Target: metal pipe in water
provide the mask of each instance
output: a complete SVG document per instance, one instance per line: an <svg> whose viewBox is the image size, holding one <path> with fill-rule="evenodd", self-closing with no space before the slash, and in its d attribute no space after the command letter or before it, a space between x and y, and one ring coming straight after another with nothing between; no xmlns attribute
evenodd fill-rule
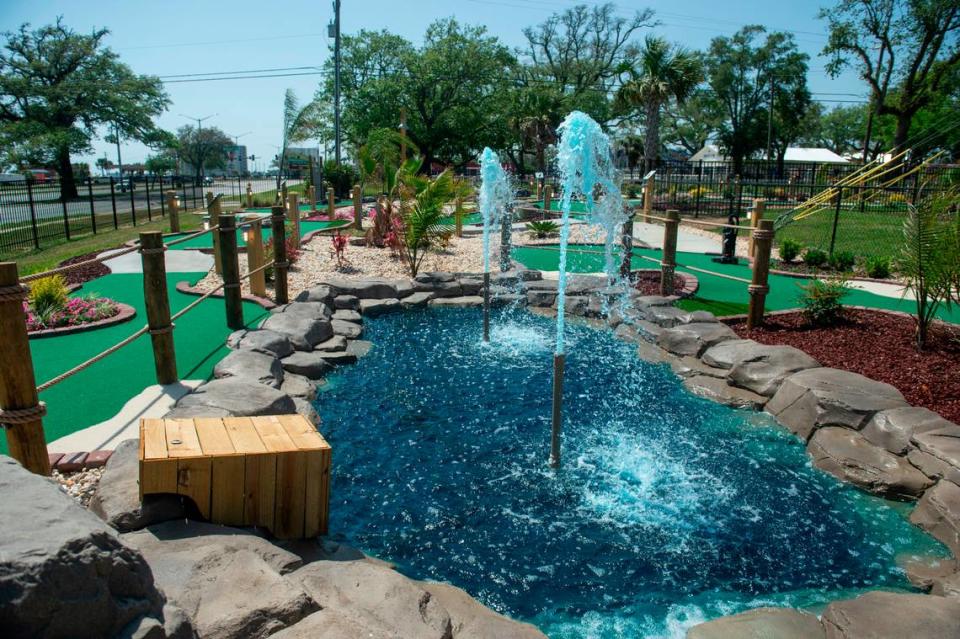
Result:
<svg viewBox="0 0 960 639"><path fill-rule="evenodd" d="M565 363L565 354L555 354L553 362L553 389L552 412L551 447L549 463L550 467L555 468L560 468L560 439L562 408L562 392Z"/></svg>
<svg viewBox="0 0 960 639"><path fill-rule="evenodd" d="M489 342L489 324L490 302L490 273L485 271L483 279L483 342Z"/></svg>

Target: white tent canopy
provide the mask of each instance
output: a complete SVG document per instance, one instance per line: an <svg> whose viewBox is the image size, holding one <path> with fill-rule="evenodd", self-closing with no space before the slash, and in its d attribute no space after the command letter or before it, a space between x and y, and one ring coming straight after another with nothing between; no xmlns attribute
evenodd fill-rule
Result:
<svg viewBox="0 0 960 639"><path fill-rule="evenodd" d="M800 147L789 147L785 154L785 161L792 162L827 163L848 164L848 160L826 148ZM688 159L689 162L719 162L729 159L721 151L717 145L707 144Z"/></svg>

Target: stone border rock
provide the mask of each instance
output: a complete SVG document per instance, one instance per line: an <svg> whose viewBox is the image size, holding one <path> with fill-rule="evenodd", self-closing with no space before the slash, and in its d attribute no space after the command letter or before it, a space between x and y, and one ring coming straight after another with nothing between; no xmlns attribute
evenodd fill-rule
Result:
<svg viewBox="0 0 960 639"><path fill-rule="evenodd" d="M121 302L113 301L120 310L116 315L104 319L82 324L49 329L45 329L28 333L28 339L38 339L73 334L95 330L122 323L129 321L136 315L136 310L131 306Z"/></svg>

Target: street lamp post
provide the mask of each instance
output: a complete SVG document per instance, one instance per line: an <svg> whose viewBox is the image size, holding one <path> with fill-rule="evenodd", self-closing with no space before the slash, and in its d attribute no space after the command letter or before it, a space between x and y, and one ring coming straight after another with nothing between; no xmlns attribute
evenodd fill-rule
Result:
<svg viewBox="0 0 960 639"><path fill-rule="evenodd" d="M219 114L217 113L200 118L180 113L180 116L189 119L197 121L197 145L202 144L200 139L202 130L202 122ZM201 155L199 168L194 166L195 170L199 170L199 174L202 181L204 174L203 167L204 159Z"/></svg>

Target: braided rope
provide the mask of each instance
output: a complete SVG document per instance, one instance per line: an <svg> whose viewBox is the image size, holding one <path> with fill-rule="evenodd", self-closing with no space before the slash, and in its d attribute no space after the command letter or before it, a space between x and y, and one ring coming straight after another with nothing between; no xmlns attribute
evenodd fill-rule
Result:
<svg viewBox="0 0 960 639"><path fill-rule="evenodd" d="M29 288L21 284L15 284L11 285L0 287L0 302L18 302L24 300L27 296L29 292Z"/></svg>
<svg viewBox="0 0 960 639"><path fill-rule="evenodd" d="M143 255L152 255L165 253L167 249L164 245L160 247L152 248L141 248L139 252Z"/></svg>
<svg viewBox="0 0 960 639"><path fill-rule="evenodd" d="M20 283L25 283L53 275L65 272L95 263L101 263L106 260L113 259L133 252L139 250L139 246L134 246L103 257L98 257L42 272L29 275L20 278Z"/></svg>
<svg viewBox="0 0 960 639"><path fill-rule="evenodd" d="M36 406L20 409L4 409L0 408L0 424L13 425L29 423L39 420L48 413L44 402L39 402Z"/></svg>
<svg viewBox="0 0 960 639"><path fill-rule="evenodd" d="M151 335L161 335L165 334L172 333L175 327L175 326L172 322L164 327L153 329L151 329L147 332Z"/></svg>
<svg viewBox="0 0 960 639"><path fill-rule="evenodd" d="M168 248L195 238L218 229L219 229L219 225L216 225L208 229L203 230L167 243L164 245Z"/></svg>
<svg viewBox="0 0 960 639"><path fill-rule="evenodd" d="M770 289L768 285L750 284L748 287L748 291L750 295L764 294L764 295L768 293Z"/></svg>
<svg viewBox="0 0 960 639"><path fill-rule="evenodd" d="M754 240L761 240L772 239L774 236L774 231L757 228L753 230L752 236Z"/></svg>
<svg viewBox="0 0 960 639"><path fill-rule="evenodd" d="M37 392L40 393L57 384L82 371L113 353L128 345L146 333L150 330L148 326L143 327L123 340L76 366L44 383L37 386Z"/></svg>

